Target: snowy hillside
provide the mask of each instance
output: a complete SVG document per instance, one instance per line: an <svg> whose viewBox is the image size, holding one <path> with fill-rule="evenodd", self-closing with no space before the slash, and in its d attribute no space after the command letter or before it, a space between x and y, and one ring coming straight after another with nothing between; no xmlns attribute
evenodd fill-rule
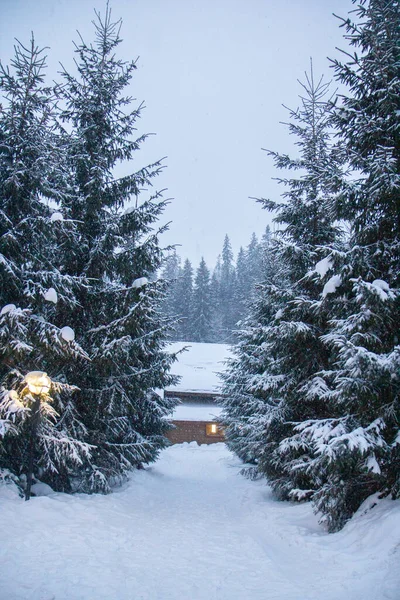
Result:
<svg viewBox="0 0 400 600"><path fill-rule="evenodd" d="M178 361L172 367L171 372L181 376L181 381L176 386L167 388L169 390L176 390L188 392L207 392L216 393L220 392L220 381L217 374L224 370L224 363L231 355L229 346L225 344L197 343L191 342L174 342L169 349L173 352L178 352L184 348L188 348L188 350L179 354Z"/></svg>
<svg viewBox="0 0 400 600"><path fill-rule="evenodd" d="M165 451L155 466L135 473L129 483L111 495L65 495L59 493L25 502L4 490L0 500L0 600L338 600L398 600L400 586L399 555L400 525L400 501L384 500L371 512L361 510L338 534L326 534L318 524L309 504L299 505L275 502L264 482L252 482L240 476L241 463L231 455L224 445L198 446L194 443L174 446Z"/></svg>

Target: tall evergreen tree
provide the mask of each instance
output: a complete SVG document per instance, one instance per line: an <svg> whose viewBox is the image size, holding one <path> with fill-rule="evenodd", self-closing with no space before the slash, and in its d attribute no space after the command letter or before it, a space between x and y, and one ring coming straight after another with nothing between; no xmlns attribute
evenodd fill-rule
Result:
<svg viewBox="0 0 400 600"><path fill-rule="evenodd" d="M315 373L331 367L330 355L320 336L328 331L328 321L332 316L332 307L329 298L321 304L321 278L330 272L331 262L327 256L341 249L340 231L334 221L333 201L343 181L341 166L343 160L342 149L332 142L332 118L329 85L321 79L315 82L311 65L310 75L306 74L300 108L290 111L289 131L298 138L296 143L300 150L300 159L269 152L279 169L301 170L301 176L278 180L288 188L283 194L284 204L261 200L267 209L277 211L276 222L284 227L278 234L278 248L286 265L288 286L282 292L285 302L266 332L265 347L274 357L274 363L266 372L267 379L272 376L271 393L276 397L275 381L279 380L278 398L263 436L268 452L264 453L258 467L270 480L273 488L279 497L301 500L314 494L315 484L307 469L300 468L309 460L306 448L286 445L283 441L291 435L296 423L318 416L326 416L326 405L316 385ZM266 383L264 391L269 390Z"/></svg>
<svg viewBox="0 0 400 600"><path fill-rule="evenodd" d="M273 236L269 225L268 224L262 237L260 242L261 264L261 274L260 281L262 281L267 277L271 267L272 253L272 246Z"/></svg>
<svg viewBox="0 0 400 600"><path fill-rule="evenodd" d="M235 283L233 291L234 316L233 321L236 324L246 316L248 312L248 306L254 294L255 289L255 285L261 283L263 279L262 260L263 262L262 250L262 246L259 242L254 232L250 242L245 251L241 247L236 260L235 273Z"/></svg>
<svg viewBox="0 0 400 600"><path fill-rule="evenodd" d="M400 497L400 430L400 351L399 347L400 331L400 135L400 3L386 0L361 1L355 12L359 21L343 20L346 36L355 50L346 63L333 61L338 80L349 88L335 112L335 122L346 144L348 158L355 174L339 196L336 208L337 217L348 221L351 229L349 251L334 258L332 278L325 285L325 294L335 298L337 306L331 329L324 339L328 348L334 352L335 368L322 373L325 401L330 410L326 419L313 419L300 425L291 444L311 446L316 453L310 467L320 486L314 496L315 505L324 515L330 530L337 530L350 517L368 495L377 492Z"/></svg>
<svg viewBox="0 0 400 600"><path fill-rule="evenodd" d="M215 267L213 270L210 281L210 297L212 309L212 323L211 327L212 331L212 341L217 343L221 342L223 338L222 327L222 309L220 299L221 268L221 256L218 255Z"/></svg>
<svg viewBox="0 0 400 600"><path fill-rule="evenodd" d="M247 305L249 298L248 276L246 256L244 249L240 247L236 262L236 272L234 294L233 292L234 298L235 322L239 321L246 315Z"/></svg>
<svg viewBox="0 0 400 600"><path fill-rule="evenodd" d="M177 281L175 289L176 297L176 303L177 313L181 320L178 327L178 339L184 341L191 341L192 333L192 325L191 320L193 297L193 269L190 261L186 259L180 273L179 279Z"/></svg>
<svg viewBox="0 0 400 600"><path fill-rule="evenodd" d="M262 261L261 248L256 235L253 233L250 243L247 247L246 252L247 274L248 280L249 294L251 294L252 289L257 282L258 284L261 280L262 266Z"/></svg>
<svg viewBox="0 0 400 600"><path fill-rule="evenodd" d="M228 425L228 440L232 447L247 448L250 442L259 473L267 474L276 493L283 498L305 498L313 484L303 471L296 470L297 462L303 460L304 451L289 453L280 443L291 434L296 423L324 410L323 403L319 402L312 393L306 394L309 382L320 368L327 368L329 357L319 335L326 329L329 311L315 309L320 294L319 279L313 268L323 259L327 246L334 247L337 231L331 219L333 194L341 180L338 154L330 139L331 121L328 86L321 80L315 84L312 71L302 86L305 92L299 109L291 112L290 132L296 136L301 157L295 158L270 152L279 168L300 170L300 176L280 180L288 188L284 195L285 203L278 204L268 200L262 200L265 207L277 212L276 221L285 227L278 233L274 248L275 260L280 256L284 266L277 274L272 271L258 293L266 297L256 297L249 324L240 336L237 360L231 364L225 388L227 396L225 421ZM236 411L244 410L247 426L241 430L231 422ZM307 272L313 272L313 276L305 277Z"/></svg>
<svg viewBox="0 0 400 600"><path fill-rule="evenodd" d="M222 252L221 275L219 290L219 301L221 313L221 324L223 339L223 341L229 341L235 324L234 292L235 288L235 270L233 262L233 254L230 241L228 235L225 235Z"/></svg>
<svg viewBox="0 0 400 600"><path fill-rule="evenodd" d="M163 313L172 317L176 317L179 313L177 306L177 284L181 269L180 264L180 258L177 254L175 249L165 258L163 268L161 272L161 278L166 282L167 290L161 306Z"/></svg>
<svg viewBox="0 0 400 600"><path fill-rule="evenodd" d="M70 474L76 468L86 468L90 463L90 447L84 442L85 428L78 418L71 387L65 379L68 364L73 365L72 371L82 368L81 362L87 362L85 353L71 338L64 315L65 310L73 312L77 304L76 294L85 284L85 280L64 274L62 261L63 248L77 237L73 225L64 221L62 213L50 210L49 201L58 206L69 190L59 136L55 124L55 102L51 89L44 84L45 66L44 50L39 49L33 38L28 48L19 43L15 47L15 55L10 68L0 67L0 86L5 102L0 114L0 306L0 375L1 383L0 414L4 438L0 445L0 466L10 469L17 475L26 474L28 468L28 453L35 466L35 473L59 490L71 490ZM52 402L33 439L30 431L34 397L26 392L25 376L32 371L46 371L52 379Z"/></svg>
<svg viewBox="0 0 400 600"><path fill-rule="evenodd" d="M142 106L131 109L131 99L122 94L131 80L136 66L134 62L126 63L116 57L116 51L120 43L120 22L112 22L108 7L103 21L96 12L94 44L88 45L82 40L76 47L77 76L63 71L64 84L60 89L65 106L61 116L71 130L68 141L70 169L73 191L63 204L65 211L78 223L79 243L71 249L67 270L71 275L88 277L90 285L79 294L79 307L68 315L90 356L90 363L77 374L80 408L89 432L89 440L96 448L96 469L87 473L81 488L90 491L107 491L111 482L116 481L132 468L154 460L167 442L163 434L168 426L165 418L172 408L171 400L161 399L153 390L168 386L174 379L168 372L173 357L164 350L170 322L161 315L159 307L163 294L164 282L155 280L154 275L161 265L162 253L157 240L163 229L153 229L166 204L158 192L142 200L142 190L148 188L161 168L158 162L118 178L113 171L120 161L133 161L146 136L133 137Z"/></svg>
<svg viewBox="0 0 400 600"><path fill-rule="evenodd" d="M274 319L278 318L288 294L283 294L286 277L285 269L278 252L268 260L270 267L263 283L256 285L252 299L248 306L248 312L237 332L238 341L233 347L234 358L229 359L226 371L222 375L224 397L222 421L224 425L228 447L247 463L258 464L264 453L268 452L263 434L280 407L279 394L280 377L270 374L274 366L275 359L266 343ZM246 470L250 476L258 475L257 466Z"/></svg>
<svg viewBox="0 0 400 600"><path fill-rule="evenodd" d="M212 314L210 288L210 276L209 271L204 259L202 258L196 273L193 296L192 313L192 341L199 342L208 342L212 341L211 323L212 323Z"/></svg>

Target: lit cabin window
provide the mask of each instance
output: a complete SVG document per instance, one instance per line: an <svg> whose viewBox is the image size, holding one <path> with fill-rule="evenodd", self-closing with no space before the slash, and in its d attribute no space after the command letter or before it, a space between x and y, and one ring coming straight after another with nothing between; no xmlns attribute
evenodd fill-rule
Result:
<svg viewBox="0 0 400 600"><path fill-rule="evenodd" d="M216 423L207 423L206 426L206 435L211 436L219 435L218 426Z"/></svg>

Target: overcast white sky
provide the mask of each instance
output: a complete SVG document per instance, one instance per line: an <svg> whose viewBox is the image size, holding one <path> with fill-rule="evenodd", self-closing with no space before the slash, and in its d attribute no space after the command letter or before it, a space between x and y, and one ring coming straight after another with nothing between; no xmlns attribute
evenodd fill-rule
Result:
<svg viewBox="0 0 400 600"><path fill-rule="evenodd" d="M163 244L181 244L180 254L197 264L202 254L211 267L221 249L225 232L230 236L235 254L241 245L247 245L254 230L260 236L272 218L250 196L278 197L281 191L272 179L277 173L262 147L283 152L289 152L293 143L280 121L288 119L282 103L296 108L300 91L297 79L302 77L312 56L316 75L325 73L328 80L332 75L327 58L337 56L336 45L344 49L343 31L333 13L345 16L354 7L350 0L114 0L110 3L114 18L123 18L119 56L124 59L139 58L130 93L146 105L140 124L141 132L155 132L138 154L134 169L167 155L167 167L159 178L157 189L168 188L167 196L174 198L165 214L165 221L172 221L170 230L163 238ZM12 55L14 38L27 43L32 29L38 45L51 47L48 54L49 76L55 79L59 62L72 69L73 42L78 29L87 42L93 39L93 8L105 11L105 1L87 0L0 0L0 58L7 64Z"/></svg>

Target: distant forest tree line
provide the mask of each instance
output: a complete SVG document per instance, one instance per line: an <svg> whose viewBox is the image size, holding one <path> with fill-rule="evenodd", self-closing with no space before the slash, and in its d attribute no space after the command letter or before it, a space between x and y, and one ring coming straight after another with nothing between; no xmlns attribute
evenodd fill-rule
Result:
<svg viewBox="0 0 400 600"><path fill-rule="evenodd" d="M175 249L167 257L161 275L168 284L166 297L162 305L165 313L175 324L172 334L174 340L200 342L233 343L235 339L235 332L241 321L247 314L250 300L253 296L255 285L265 279L271 258L270 253L272 238L269 226L260 240L253 234L246 248L241 247L235 261L228 235L225 236L221 254L216 257L215 266L211 271L203 257L196 270L187 258L183 263Z"/></svg>

